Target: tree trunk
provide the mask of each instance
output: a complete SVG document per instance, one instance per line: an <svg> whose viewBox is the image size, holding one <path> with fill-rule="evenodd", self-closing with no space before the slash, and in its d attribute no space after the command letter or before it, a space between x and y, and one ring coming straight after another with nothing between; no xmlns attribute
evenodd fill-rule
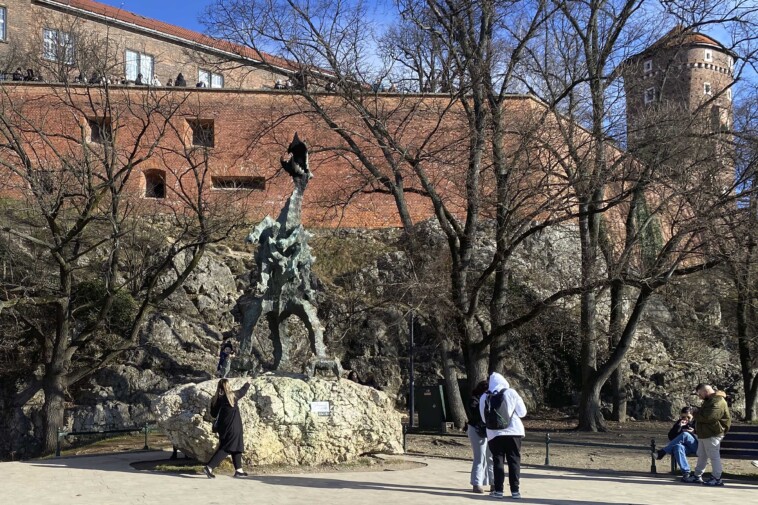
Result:
<svg viewBox="0 0 758 505"><path fill-rule="evenodd" d="M578 430L595 432L599 431L603 432L607 430L606 424L601 412L600 392L602 385L595 377L583 386L580 401L578 416L579 419Z"/></svg>
<svg viewBox="0 0 758 505"><path fill-rule="evenodd" d="M49 371L43 382L43 389L45 398L43 408L43 452L47 454L55 452L59 429L63 428L64 420L64 394L63 375L54 371Z"/></svg>
<svg viewBox="0 0 758 505"><path fill-rule="evenodd" d="M468 388L466 395L471 392L479 381L488 380L489 365L488 348L478 344L470 344L463 346L464 359L466 368Z"/></svg>
<svg viewBox="0 0 758 505"><path fill-rule="evenodd" d="M467 417L460 389L458 383L458 377L451 349L452 347L450 343L447 339L443 339L441 343L441 351L443 366L443 371L445 386L449 403L448 407L450 411L450 415L453 422L457 428L463 429L467 421Z"/></svg>
<svg viewBox="0 0 758 505"><path fill-rule="evenodd" d="M614 282L611 286L610 295L611 301L610 320L609 324L610 342L609 352L612 353L620 341L624 311L624 285L620 282ZM613 409L611 419L622 423L626 421L626 413L627 403L625 383L626 373L626 360L623 360L619 366L614 371L611 376L611 384L613 400Z"/></svg>
<svg viewBox="0 0 758 505"><path fill-rule="evenodd" d="M752 371L752 358L749 337L750 301L744 292L747 290L747 282L737 282L738 295L737 304L737 327L738 347L745 398L745 420L750 422L757 420L756 405L758 398L758 376Z"/></svg>

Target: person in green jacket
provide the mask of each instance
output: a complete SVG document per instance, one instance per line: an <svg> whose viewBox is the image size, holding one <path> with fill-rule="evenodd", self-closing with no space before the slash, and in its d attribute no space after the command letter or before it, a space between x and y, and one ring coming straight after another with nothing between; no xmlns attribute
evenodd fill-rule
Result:
<svg viewBox="0 0 758 505"><path fill-rule="evenodd" d="M720 459L720 446L721 442L731 426L731 416L725 398L725 393L716 390L709 384L698 384L694 392L704 401L700 408L693 408L693 416L696 423L696 433L699 442L697 452L698 460L693 474L686 475L682 478L682 482L699 483L710 486L723 486L722 476L722 467ZM702 479L703 474L709 460L712 467L711 478L706 481Z"/></svg>

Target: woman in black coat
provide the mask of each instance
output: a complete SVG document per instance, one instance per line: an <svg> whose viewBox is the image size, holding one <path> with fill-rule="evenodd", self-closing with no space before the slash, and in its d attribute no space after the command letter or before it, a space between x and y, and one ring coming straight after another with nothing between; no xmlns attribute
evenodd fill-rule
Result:
<svg viewBox="0 0 758 505"><path fill-rule="evenodd" d="M220 442L218 449L204 468L207 478L216 478L212 471L227 456L231 454L235 469L234 477L244 477L248 475L242 468L242 455L244 451L243 428L238 402L241 398L245 396L251 384L247 382L240 390L233 391L227 379L221 379L218 384L216 392L211 403L211 416L217 418L215 422Z"/></svg>

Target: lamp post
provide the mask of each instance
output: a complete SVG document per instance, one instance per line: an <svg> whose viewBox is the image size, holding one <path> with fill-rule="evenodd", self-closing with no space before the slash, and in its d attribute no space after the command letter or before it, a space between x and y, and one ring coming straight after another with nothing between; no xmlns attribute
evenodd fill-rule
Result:
<svg viewBox="0 0 758 505"><path fill-rule="evenodd" d="M409 421L408 426L412 428L414 426L415 410L414 361L414 319L413 310L411 309L409 313L410 323L409 356L409 413Z"/></svg>

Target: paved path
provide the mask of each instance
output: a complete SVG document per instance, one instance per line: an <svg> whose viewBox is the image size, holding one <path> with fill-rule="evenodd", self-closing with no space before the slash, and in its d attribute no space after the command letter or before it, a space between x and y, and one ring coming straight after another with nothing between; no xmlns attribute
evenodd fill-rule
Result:
<svg viewBox="0 0 758 505"><path fill-rule="evenodd" d="M201 476L159 474L133 470L131 462L168 458L164 451L101 456L89 456L0 464L0 503L18 505L32 504L39 505L53 504L102 505L120 504L221 505L247 504L256 505L303 505L326 504L342 505L383 504L436 505L473 503L477 501L496 502L485 495L474 495L468 491L468 463L456 460L422 459L428 466L414 470L296 475L261 476L239 479L219 475L214 481ZM633 476L528 468L522 474L522 503L568 505L712 503L741 505L758 503L758 485L744 482L730 482L722 489L677 483L671 476Z"/></svg>

